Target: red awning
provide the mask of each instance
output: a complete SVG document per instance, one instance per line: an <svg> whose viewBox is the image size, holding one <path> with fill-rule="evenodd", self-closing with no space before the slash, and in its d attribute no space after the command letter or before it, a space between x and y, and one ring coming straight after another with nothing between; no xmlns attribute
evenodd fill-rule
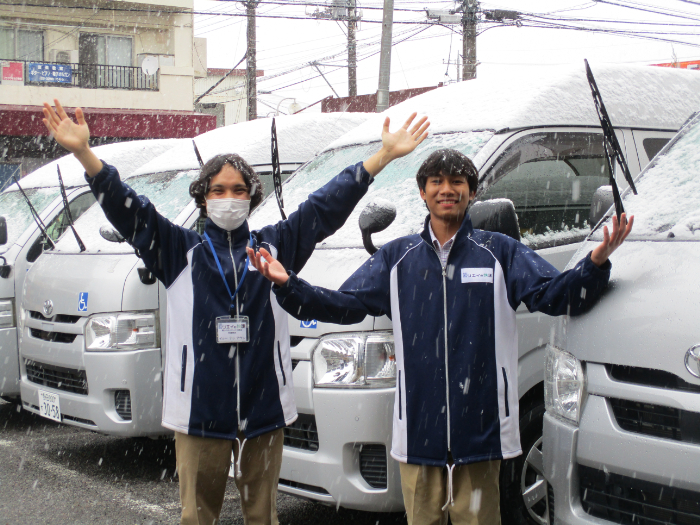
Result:
<svg viewBox="0 0 700 525"><path fill-rule="evenodd" d="M191 138L216 128L216 116L185 111L117 109L95 108L83 108L91 136L96 138L105 137L138 139L159 138ZM42 121L43 116L41 106L4 105L0 104L0 136L47 136L48 132ZM65 108L68 114L74 118L74 108Z"/></svg>

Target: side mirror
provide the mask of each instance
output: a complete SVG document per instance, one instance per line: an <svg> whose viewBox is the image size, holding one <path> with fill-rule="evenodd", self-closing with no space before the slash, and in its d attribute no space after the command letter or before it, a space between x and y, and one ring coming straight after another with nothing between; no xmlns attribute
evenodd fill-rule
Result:
<svg viewBox="0 0 700 525"><path fill-rule="evenodd" d="M0 217L0 245L3 245L7 243L8 237L7 223L5 217Z"/></svg>
<svg viewBox="0 0 700 525"><path fill-rule="evenodd" d="M11 266L7 264L7 262L4 256L0 256L0 259L2 259L2 264L0 264L0 278L8 278L11 272Z"/></svg>
<svg viewBox="0 0 700 525"><path fill-rule="evenodd" d="M468 210L474 228L481 229L487 231L501 233L511 237L518 241L521 239L518 218L512 201L504 198L475 202Z"/></svg>
<svg viewBox="0 0 700 525"><path fill-rule="evenodd" d="M104 225L100 227L99 233L102 237L108 241L118 243L126 242L124 238L117 230L110 226Z"/></svg>
<svg viewBox="0 0 700 525"><path fill-rule="evenodd" d="M614 199L612 186L608 185L599 187L595 192L593 196L589 216L589 223L591 228L595 227L598 222L604 217L606 213L614 204Z"/></svg>
<svg viewBox="0 0 700 525"><path fill-rule="evenodd" d="M394 204L387 200L381 199L375 199L366 206L361 213L359 219L359 226L362 233L362 238L364 246L371 256L379 250L372 244L371 235L384 230L395 220L397 212Z"/></svg>

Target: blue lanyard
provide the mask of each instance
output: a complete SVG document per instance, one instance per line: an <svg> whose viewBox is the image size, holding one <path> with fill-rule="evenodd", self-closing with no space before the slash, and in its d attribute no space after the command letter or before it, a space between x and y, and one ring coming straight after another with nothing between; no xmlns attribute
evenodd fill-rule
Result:
<svg viewBox="0 0 700 525"><path fill-rule="evenodd" d="M231 298L230 312L234 312L234 300L242 285L248 270L249 262L248 257L246 258L246 262L244 270L235 292L232 294L229 286L227 282L220 262L210 238L205 231L204 236L209 244L219 271L227 291ZM252 247L252 232L249 238L249 243ZM232 260L232 263L235 267L235 260Z"/></svg>

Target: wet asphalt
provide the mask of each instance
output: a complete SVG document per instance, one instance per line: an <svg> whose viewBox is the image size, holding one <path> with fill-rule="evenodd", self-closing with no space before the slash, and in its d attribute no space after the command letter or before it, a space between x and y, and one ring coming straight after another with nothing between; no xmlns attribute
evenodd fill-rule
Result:
<svg viewBox="0 0 700 525"><path fill-rule="evenodd" d="M175 473L174 441L169 439L137 439L106 436L60 424L19 409L17 405L0 400L0 525L50 525L79 524L91 525L178 524L180 513L178 483ZM277 502L280 525L406 525L404 514L374 514L330 507L280 494ZM220 525L243 525L239 493L231 479L227 487Z"/></svg>

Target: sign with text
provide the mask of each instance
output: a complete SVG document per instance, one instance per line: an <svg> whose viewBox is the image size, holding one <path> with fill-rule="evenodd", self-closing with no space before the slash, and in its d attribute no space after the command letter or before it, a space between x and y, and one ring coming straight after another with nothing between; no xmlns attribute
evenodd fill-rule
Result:
<svg viewBox="0 0 700 525"><path fill-rule="evenodd" d="M24 80L24 64L20 62L2 61L2 84L23 84Z"/></svg>
<svg viewBox="0 0 700 525"><path fill-rule="evenodd" d="M72 79L72 70L70 65L56 64L34 63L29 62L28 65L27 77L29 82L40 82L63 83L71 83Z"/></svg>

